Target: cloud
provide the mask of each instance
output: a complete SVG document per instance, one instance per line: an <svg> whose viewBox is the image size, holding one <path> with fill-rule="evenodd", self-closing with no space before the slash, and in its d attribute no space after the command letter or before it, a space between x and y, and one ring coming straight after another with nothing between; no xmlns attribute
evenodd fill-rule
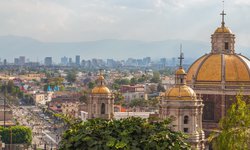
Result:
<svg viewBox="0 0 250 150"><path fill-rule="evenodd" d="M210 42L210 35L220 23L220 18L219 14L222 9L222 3L217 1L205 0L117 0L32 0L0 0L0 17L1 21L0 28L0 35L12 34L32 37L44 41L86 41L102 39L131 39L151 41L173 39L181 39L200 40ZM248 15L250 11L248 8L242 9L242 7L249 6L250 2L243 0L229 0L225 2L225 8L227 12L226 21L227 25L231 25L234 30L242 34L245 29L242 29L241 26L249 26L250 21ZM244 14L244 21L237 19Z"/></svg>

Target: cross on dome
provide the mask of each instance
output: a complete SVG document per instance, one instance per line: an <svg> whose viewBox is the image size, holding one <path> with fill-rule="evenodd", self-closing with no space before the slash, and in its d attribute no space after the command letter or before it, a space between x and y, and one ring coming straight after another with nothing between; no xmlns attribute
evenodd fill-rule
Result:
<svg viewBox="0 0 250 150"><path fill-rule="evenodd" d="M226 13L224 11L224 0L222 1L223 3L223 10L221 14L219 15L222 15L222 27L226 26L225 25L224 16L225 18Z"/></svg>
<svg viewBox="0 0 250 150"><path fill-rule="evenodd" d="M180 66L178 67L182 68L182 60L184 59L184 55L182 51L182 43L180 46L180 57L177 58L180 60Z"/></svg>

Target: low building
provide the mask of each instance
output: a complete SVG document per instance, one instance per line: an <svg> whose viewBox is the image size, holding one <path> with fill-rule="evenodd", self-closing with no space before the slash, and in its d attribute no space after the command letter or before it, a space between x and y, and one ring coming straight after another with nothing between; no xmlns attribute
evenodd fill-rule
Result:
<svg viewBox="0 0 250 150"><path fill-rule="evenodd" d="M135 86L127 85L122 85L120 90L125 99L125 101L129 101L128 102L134 99L143 99L147 100L147 94L146 94L144 85L133 85Z"/></svg>

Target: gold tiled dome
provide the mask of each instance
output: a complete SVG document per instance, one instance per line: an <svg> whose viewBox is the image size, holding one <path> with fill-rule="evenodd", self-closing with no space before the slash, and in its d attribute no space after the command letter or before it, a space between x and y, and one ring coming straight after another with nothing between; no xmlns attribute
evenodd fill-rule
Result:
<svg viewBox="0 0 250 150"><path fill-rule="evenodd" d="M93 88L91 93L94 94L110 94L110 90L106 87L104 83L106 82L104 80L106 79L102 76L101 72L100 74L97 80L98 80L98 85L94 88Z"/></svg>
<svg viewBox="0 0 250 150"><path fill-rule="evenodd" d="M171 100L195 100L196 98L196 94L193 89L186 85L176 85L175 87L171 88L167 91L166 90L165 95L166 99Z"/></svg>
<svg viewBox="0 0 250 150"><path fill-rule="evenodd" d="M232 33L232 31L227 27L218 27L215 31L214 33Z"/></svg>
<svg viewBox="0 0 250 150"><path fill-rule="evenodd" d="M98 86L92 89L92 94L110 94L110 90L105 86Z"/></svg>
<svg viewBox="0 0 250 150"><path fill-rule="evenodd" d="M179 68L178 71L177 69L175 74L177 75L186 74L185 70L183 68Z"/></svg>
<svg viewBox="0 0 250 150"><path fill-rule="evenodd" d="M210 53L212 54L206 54L194 62L190 67L187 74L187 83L191 83L193 79L196 82L208 82L212 84L214 81L214 83L223 81L227 82L250 81L250 63L249 59L241 55L235 54L214 54Z"/></svg>

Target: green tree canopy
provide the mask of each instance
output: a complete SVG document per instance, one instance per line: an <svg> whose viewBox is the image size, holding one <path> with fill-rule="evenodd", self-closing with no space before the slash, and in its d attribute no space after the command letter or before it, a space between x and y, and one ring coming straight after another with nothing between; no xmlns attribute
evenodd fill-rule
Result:
<svg viewBox="0 0 250 150"><path fill-rule="evenodd" d="M76 72L74 71L69 71L66 77L67 81L71 83L75 82L76 80Z"/></svg>
<svg viewBox="0 0 250 150"><path fill-rule="evenodd" d="M141 98L136 98L138 99L132 99L129 103L129 107L143 107L147 105L147 103L145 99Z"/></svg>
<svg viewBox="0 0 250 150"><path fill-rule="evenodd" d="M92 119L85 122L79 122L72 125L70 127L63 135L59 146L61 150L86 150L84 149L93 150L114 150L118 149L125 150L166 150L166 149L170 150L172 149L176 150L183 149L181 150L190 149L190 146L185 142L185 137L182 133L173 131L169 129L169 119L161 122L149 122L145 119L140 118L136 117L131 117L124 119L116 120L112 120Z"/></svg>
<svg viewBox="0 0 250 150"><path fill-rule="evenodd" d="M88 88L90 89L93 89L95 86L95 82L90 81L88 84Z"/></svg>
<svg viewBox="0 0 250 150"><path fill-rule="evenodd" d="M236 103L232 104L225 117L221 119L219 124L220 128L221 131L217 133L212 133L209 138L210 141L212 141L213 148L216 150L242 150L249 149L250 145L250 104L246 104L245 100L243 100L243 96L241 95L237 95L236 98Z"/></svg>
<svg viewBox="0 0 250 150"><path fill-rule="evenodd" d="M119 85L129 85L130 84L130 80L128 79L117 79L113 82Z"/></svg>
<svg viewBox="0 0 250 150"><path fill-rule="evenodd" d="M138 79L134 77L130 79L130 84L134 85L138 83Z"/></svg>
<svg viewBox="0 0 250 150"><path fill-rule="evenodd" d="M160 81L160 73L155 71L154 73L153 71L153 76L151 80L151 82L155 83L159 83Z"/></svg>
<svg viewBox="0 0 250 150"><path fill-rule="evenodd" d="M2 142L7 143L5 144L10 144L11 136L12 138L12 144L31 144L32 138L32 134L31 129L25 126L11 126L13 127L3 128L5 127L0 127L0 134L2 138ZM12 137L11 135L12 133Z"/></svg>

